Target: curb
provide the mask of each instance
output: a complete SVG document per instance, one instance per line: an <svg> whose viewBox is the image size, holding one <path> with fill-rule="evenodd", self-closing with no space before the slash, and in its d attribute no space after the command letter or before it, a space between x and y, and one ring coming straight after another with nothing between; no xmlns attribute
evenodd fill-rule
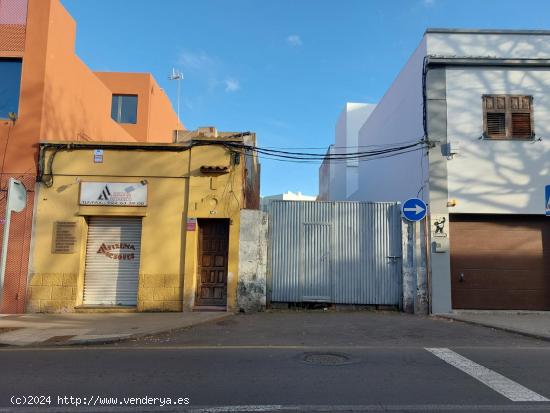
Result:
<svg viewBox="0 0 550 413"><path fill-rule="evenodd" d="M538 334L507 327L499 326L489 323L480 321L470 320L463 319L457 318L443 314L435 314L430 316L436 319L441 319L454 321L461 322L466 324L475 325L515 334L527 337L541 340L550 342L550 336Z"/></svg>
<svg viewBox="0 0 550 413"><path fill-rule="evenodd" d="M64 341L53 343L48 343L45 341L28 344L19 345L15 344L0 343L0 348L49 348L73 346L84 346L103 345L112 344L135 339L169 333L212 322L217 322L232 316L236 314L232 312L227 312L225 313L220 313L219 317L202 320L183 326L181 326L154 331L146 331L137 333L120 335L115 335L102 337L75 339L71 339Z"/></svg>
<svg viewBox="0 0 550 413"><path fill-rule="evenodd" d="M67 342L59 343L56 346L67 346L90 345L103 345L116 343L144 337L155 336L161 334L167 334L192 327L222 320L234 315L232 312L228 312L215 318L204 320L184 326L151 332L144 332L126 335L124 336L115 336L103 338L68 340Z"/></svg>

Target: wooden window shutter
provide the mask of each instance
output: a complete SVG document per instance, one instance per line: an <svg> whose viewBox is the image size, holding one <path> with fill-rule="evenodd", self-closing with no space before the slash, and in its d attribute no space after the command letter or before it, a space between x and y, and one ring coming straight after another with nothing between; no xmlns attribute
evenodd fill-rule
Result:
<svg viewBox="0 0 550 413"><path fill-rule="evenodd" d="M506 138L506 101L504 97L500 96L484 96L483 98L485 133L486 137L499 139Z"/></svg>
<svg viewBox="0 0 550 413"><path fill-rule="evenodd" d="M496 139L528 139L533 137L532 97L519 95L483 95L484 132L485 138Z"/></svg>
<svg viewBox="0 0 550 413"><path fill-rule="evenodd" d="M76 242L76 222L64 221L54 222L53 240L52 245L52 252L55 253L67 254L74 253L75 246Z"/></svg>
<svg viewBox="0 0 550 413"><path fill-rule="evenodd" d="M529 96L510 96L510 113L511 121L510 119L511 126L510 137L515 138L531 138L533 134L532 131L532 98Z"/></svg>

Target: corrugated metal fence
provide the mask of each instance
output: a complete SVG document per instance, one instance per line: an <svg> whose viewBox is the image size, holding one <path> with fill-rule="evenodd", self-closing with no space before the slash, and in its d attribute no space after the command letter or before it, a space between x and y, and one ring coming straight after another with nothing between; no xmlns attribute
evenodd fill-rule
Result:
<svg viewBox="0 0 550 413"><path fill-rule="evenodd" d="M399 305L402 288L401 265L401 224L399 203L332 202L273 201L269 207L271 279L271 302L327 302L343 304L370 304Z"/></svg>

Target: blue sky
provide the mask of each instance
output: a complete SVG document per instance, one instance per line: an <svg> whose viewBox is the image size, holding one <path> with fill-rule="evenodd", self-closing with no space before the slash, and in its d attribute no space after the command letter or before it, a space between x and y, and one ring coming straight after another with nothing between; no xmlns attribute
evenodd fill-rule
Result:
<svg viewBox="0 0 550 413"><path fill-rule="evenodd" d="M160 1L138 0L61 0L77 22L77 53L93 70L151 72L176 105L176 85L167 78L173 66L183 71L181 117L188 129L213 125L224 131L256 131L260 147L326 147L333 142L335 121L346 101L377 103L419 42L426 27L537 29L547 29L550 21L550 1L459 0L405 0L395 1L341 0L204 0L191 1L167 0ZM318 164L294 164L264 159L262 163L262 196L291 190L316 195L318 190Z"/></svg>

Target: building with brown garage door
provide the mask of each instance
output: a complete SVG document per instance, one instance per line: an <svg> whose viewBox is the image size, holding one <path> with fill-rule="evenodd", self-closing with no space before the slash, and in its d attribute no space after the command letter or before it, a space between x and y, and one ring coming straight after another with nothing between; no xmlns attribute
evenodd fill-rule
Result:
<svg viewBox="0 0 550 413"><path fill-rule="evenodd" d="M237 288L239 269L239 237L241 208L259 209L259 167L256 157L242 145L255 145L255 134L217 133L214 128L207 128L207 133L186 132L183 142L166 144L140 143L45 142L40 144L40 163L27 308L31 312L102 311L130 311L235 310L237 305Z"/></svg>
<svg viewBox="0 0 550 413"><path fill-rule="evenodd" d="M0 198L0 238L4 231L7 189L10 178L20 181L27 194L27 201L24 210L12 214L6 254L5 276L0 278L0 313L20 313L25 311L28 274L28 263L35 205L38 167L39 142L51 140L77 142L104 141L127 142L172 142L174 130L183 129L168 98L149 73L116 73L92 72L75 53L76 24L58 0L1 0L0 5L0 148L1 167L0 185L3 194Z"/></svg>
<svg viewBox="0 0 550 413"><path fill-rule="evenodd" d="M421 197L428 203L430 232L429 279L432 312L447 312L453 309L507 309L550 310L550 129L550 31L528 30L480 30L428 29L419 45L359 132L359 145L415 145L395 156L359 163L359 189L352 199L372 201L403 201L412 197Z"/></svg>

